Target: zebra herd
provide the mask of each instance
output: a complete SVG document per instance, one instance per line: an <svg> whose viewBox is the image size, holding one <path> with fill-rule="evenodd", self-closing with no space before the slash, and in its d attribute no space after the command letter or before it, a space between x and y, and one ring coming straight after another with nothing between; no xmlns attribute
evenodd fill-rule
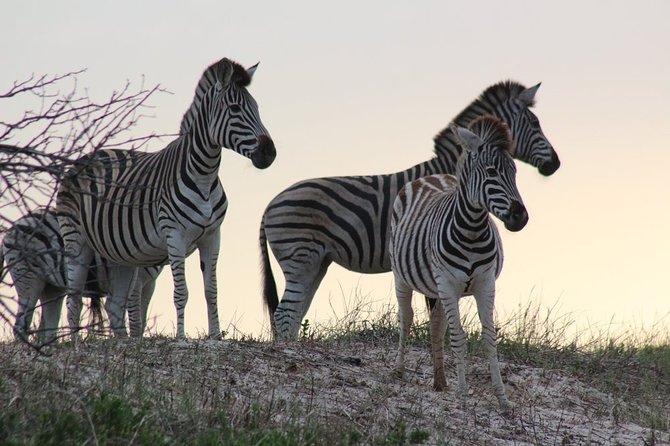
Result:
<svg viewBox="0 0 670 446"><path fill-rule="evenodd" d="M529 88L508 80L489 87L434 138L435 157L400 172L382 175L318 178L301 181L279 193L268 205L261 219L259 239L262 259L263 293L275 339L293 339L331 262L360 273L393 272L399 308L400 338L396 374L401 375L412 316L411 297L413 290L423 293L429 303L435 389L445 388L443 340L448 322L456 360L459 394L465 395L465 342L457 301L464 295L475 295L495 393L503 409L510 406L500 377L493 324L494 285L503 263L501 239L489 213L504 222L507 229L518 232L529 219L515 183L514 158L535 166L542 175L553 175L561 163L531 110L539 85ZM116 336L127 336L125 322L127 314L131 336L140 337L146 325L147 308L161 267L169 263L173 278L178 337L184 337L184 309L188 296L185 275L185 258L198 248L205 289L210 338L221 338L217 305L216 265L219 251L220 227L227 209L227 198L218 176L222 148L228 148L248 158L257 169L269 168L276 156L274 144L259 116L257 103L247 90L257 66L247 69L225 58L207 68L197 86L193 102L182 118L179 136L161 151L150 153L105 149L84 156L61 178L56 207L34 212L17 221L0 243L0 262L6 262L19 298L14 333L21 338L29 337L36 301L41 299L42 313L38 338L45 343L56 338L63 300L67 294L67 322L75 335L79 328L83 295L90 297L99 319L100 298L104 296L110 326ZM280 301L270 263L268 245L285 276L285 289Z"/></svg>

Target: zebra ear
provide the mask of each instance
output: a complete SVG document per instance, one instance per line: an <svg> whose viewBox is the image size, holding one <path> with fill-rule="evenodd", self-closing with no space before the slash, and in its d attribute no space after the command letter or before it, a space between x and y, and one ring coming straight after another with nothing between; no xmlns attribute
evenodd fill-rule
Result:
<svg viewBox="0 0 670 446"><path fill-rule="evenodd" d="M249 79L252 79L255 72L260 62L257 62L256 64L248 68L246 71L249 77Z"/></svg>
<svg viewBox="0 0 670 446"><path fill-rule="evenodd" d="M476 134L465 128L457 126L452 124L451 128L453 132L456 136L459 144L464 150L469 151L473 151L482 145L482 141L480 137Z"/></svg>
<svg viewBox="0 0 670 446"><path fill-rule="evenodd" d="M537 91L542 83L538 83L538 84L532 87L526 89L519 94L519 99L525 106L530 107L534 105L534 99Z"/></svg>
<svg viewBox="0 0 670 446"><path fill-rule="evenodd" d="M214 87L217 91L221 91L225 87L230 86L231 81L234 71L232 63L227 59L224 58L217 63L214 68L213 74L216 81Z"/></svg>

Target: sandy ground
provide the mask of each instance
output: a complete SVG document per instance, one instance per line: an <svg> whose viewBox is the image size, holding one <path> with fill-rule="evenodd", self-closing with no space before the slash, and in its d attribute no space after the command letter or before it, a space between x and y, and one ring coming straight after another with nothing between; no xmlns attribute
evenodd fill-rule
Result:
<svg viewBox="0 0 670 446"><path fill-rule="evenodd" d="M307 417L358 428L362 433L382 435L402 420L408 430L421 430L430 434L425 444L557 445L621 445L670 444L669 432L654 432L622 418L624 401L603 393L562 372L502 363L502 372L509 397L517 405L511 414L502 414L492 393L487 365L482 358L469 357L467 376L471 392L464 408L456 397L453 388L454 377L448 374L449 386L445 392L432 391L432 369L428 352L418 347L411 348L408 355L408 372L404 380L393 378L392 371L396 350L394 345L362 342L332 343L303 342L277 343L238 341L179 341L150 338L139 345L134 341L98 341L81 345L77 350L64 346L53 349L50 356L37 356L28 349L3 344L2 376L13 381L19 394L22 386L16 374L6 372L21 369L30 373L43 368L40 376L54 373L74 377L63 386L76 393L101 385L114 374L139 374L150 380L155 393L174 392L176 387L189 388L198 400L196 405L205 410L215 399L240 410L258 401L269 423L299 422ZM453 364L448 356L447 371L453 373Z"/></svg>

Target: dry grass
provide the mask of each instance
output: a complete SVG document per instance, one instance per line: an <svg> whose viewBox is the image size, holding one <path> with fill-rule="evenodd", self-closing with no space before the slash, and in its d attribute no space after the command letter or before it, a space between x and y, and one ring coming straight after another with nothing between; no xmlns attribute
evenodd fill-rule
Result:
<svg viewBox="0 0 670 446"><path fill-rule="evenodd" d="M667 339L591 339L585 343L559 341L561 323L532 307L501 326L500 354L509 396L518 406L510 416L501 414L492 393L486 363L481 357L475 323L466 321L470 334L468 377L471 390L466 407L460 405L451 388L439 393L432 390L432 369L427 348L426 322L416 324L409 356L407 377L403 382L391 376L397 341L395 314L390 310L374 317L356 306L347 317L326 327L303 326L303 337L299 342L279 343L251 339L178 341L157 336L140 340L90 339L75 347L65 342L39 354L24 344L0 343L0 444L180 445L267 444L275 445L332 444L669 444L670 434L670 344Z"/></svg>

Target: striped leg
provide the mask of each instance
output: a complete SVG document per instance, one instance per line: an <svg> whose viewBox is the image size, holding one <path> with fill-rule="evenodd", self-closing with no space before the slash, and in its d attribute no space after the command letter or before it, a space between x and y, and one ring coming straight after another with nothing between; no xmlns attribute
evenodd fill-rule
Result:
<svg viewBox="0 0 670 446"><path fill-rule="evenodd" d="M429 316L430 322L431 351L434 371L434 381L433 386L436 391L443 391L446 387L446 378L444 368L444 341L446 330L446 321L444 309L439 299L428 300L432 305Z"/></svg>
<svg viewBox="0 0 670 446"><path fill-rule="evenodd" d="M115 336L124 338L128 336L125 325L125 316L128 298L133 294L139 268L127 266L115 265L111 270L111 281L110 279L111 288L108 296L105 302L105 309L108 315L110 322L110 326Z"/></svg>
<svg viewBox="0 0 670 446"><path fill-rule="evenodd" d="M136 338L141 337L144 330L144 327L142 315L143 293L142 291L143 287L139 284L140 279L139 276L128 299L127 306L129 330L131 337Z"/></svg>
<svg viewBox="0 0 670 446"><path fill-rule="evenodd" d="M200 256L201 269L203 274L205 296L207 304L209 337L211 339L221 339L217 302L217 285L216 268L220 245L220 227L210 236L205 238L197 244Z"/></svg>
<svg viewBox="0 0 670 446"><path fill-rule="evenodd" d="M480 289L475 291L475 296L480 320L482 327L482 341L489 360L491 378L495 394L503 411L507 411L513 408L513 403L507 398L503 382L501 377L499 364L497 355L496 336L495 328L493 319L495 290L495 279L493 276L488 283Z"/></svg>
<svg viewBox="0 0 670 446"><path fill-rule="evenodd" d="M28 271L16 277L13 276L14 285L18 295L18 307L16 315L15 323L13 328L15 337L20 340L27 340L30 334L30 329L34 314L35 307L39 297L44 291L45 284L30 271Z"/></svg>
<svg viewBox="0 0 670 446"><path fill-rule="evenodd" d="M76 212L72 203L67 203L58 216L58 220L64 245L67 295L67 318L73 341L77 341L80 324L82 301L82 296L87 278L89 268L94 257L93 251L89 246L77 224Z"/></svg>
<svg viewBox="0 0 670 446"><path fill-rule="evenodd" d="M405 358L407 350L407 340L409 336L413 317L413 311L411 303L413 290L398 277L396 275L395 280L395 287L398 304L399 336L399 344L398 355L396 360L395 375L401 378L404 376L405 368Z"/></svg>
<svg viewBox="0 0 670 446"><path fill-rule="evenodd" d="M67 315L69 328L70 328L73 341L78 340L78 333L81 328L82 297L84 288L88 274L88 269L93 257L92 251L86 246L82 246L78 256L76 257L68 257L66 271L67 269L67 283L68 287L67 306Z"/></svg>
<svg viewBox="0 0 670 446"><path fill-rule="evenodd" d="M148 273L147 268L139 268L137 280L128 304L128 316L130 333L131 337L138 338L142 336L146 328L146 323L148 311L148 307L156 285L156 278L162 267L158 267L157 269L151 268L152 274ZM156 276L153 276L154 272Z"/></svg>
<svg viewBox="0 0 670 446"><path fill-rule="evenodd" d="M185 247L181 237L177 236L168 237L167 242L169 257L169 261L173 277L174 287L173 298L176 311L177 321L177 338L185 338L185 308L188 298L188 291L185 278Z"/></svg>
<svg viewBox="0 0 670 446"><path fill-rule="evenodd" d="M330 262L319 255L317 258L312 257L309 263L302 262L297 264L280 263L285 277L285 290L282 298L275 312L275 324L278 339L297 339L301 322L306 314L318 287L326 274Z"/></svg>
<svg viewBox="0 0 670 446"><path fill-rule="evenodd" d="M457 281L447 281L438 279L438 287L439 297L444 308L450 331L450 338L451 346L455 356L458 383L457 391L458 395L464 403L467 393L467 386L465 376L465 371L466 365L465 358L467 347L466 336L461 323L460 311L458 303L460 297L463 293L464 289L464 284ZM435 343L436 337L431 336L431 340ZM443 338L438 342L444 343ZM433 366L437 369L437 364Z"/></svg>

